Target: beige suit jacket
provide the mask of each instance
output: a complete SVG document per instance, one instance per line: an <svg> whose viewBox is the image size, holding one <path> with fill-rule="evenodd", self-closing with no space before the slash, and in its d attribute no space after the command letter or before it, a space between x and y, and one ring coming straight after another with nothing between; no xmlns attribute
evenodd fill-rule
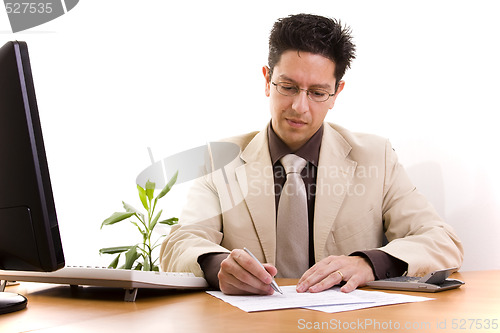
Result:
<svg viewBox="0 0 500 333"><path fill-rule="evenodd" d="M379 249L408 263L408 275L421 276L432 270L462 266L463 250L460 241L451 227L442 221L429 202L414 187L400 164L388 140L373 135L352 133L334 124L326 123L320 150L316 188L314 224L314 249L316 262L330 255L346 255L359 250ZM276 215L273 172L268 146L267 132L264 130L226 140L237 144L241 149L241 154L224 168L214 171L195 181L191 189L186 206L181 214L179 225L173 227L170 236L165 239L160 250L161 268L166 271L186 271L204 276L196 258L205 253L228 252L233 249L246 247L251 250L260 261L275 264L276 252ZM388 242L384 241L384 233Z"/></svg>

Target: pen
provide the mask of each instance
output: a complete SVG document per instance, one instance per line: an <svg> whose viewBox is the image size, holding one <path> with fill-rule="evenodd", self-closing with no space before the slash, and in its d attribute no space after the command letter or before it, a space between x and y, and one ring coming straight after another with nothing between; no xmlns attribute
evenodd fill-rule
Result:
<svg viewBox="0 0 500 333"><path fill-rule="evenodd" d="M271 283L272 284L270 284L273 289L281 294L283 294L282 290L280 289L278 285L273 278ZM265 269L261 262L245 247L244 246L244 250L260 265L263 269Z"/></svg>

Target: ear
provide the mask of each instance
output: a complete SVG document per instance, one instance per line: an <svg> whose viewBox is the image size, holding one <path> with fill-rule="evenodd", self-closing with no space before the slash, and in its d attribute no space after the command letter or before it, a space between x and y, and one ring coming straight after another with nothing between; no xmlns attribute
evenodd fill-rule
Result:
<svg viewBox="0 0 500 333"><path fill-rule="evenodd" d="M269 67L265 66L262 68L262 72L264 76L265 80L265 93L268 98L270 95L270 71Z"/></svg>
<svg viewBox="0 0 500 333"><path fill-rule="evenodd" d="M329 109L332 109L335 103L336 99L340 93L343 89L345 85L345 81L340 80L337 90L334 96L331 97L328 102L329 102Z"/></svg>

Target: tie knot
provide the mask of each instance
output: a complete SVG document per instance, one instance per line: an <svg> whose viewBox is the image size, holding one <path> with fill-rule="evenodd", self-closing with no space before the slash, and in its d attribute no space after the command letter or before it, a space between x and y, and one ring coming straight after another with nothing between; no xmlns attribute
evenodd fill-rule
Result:
<svg viewBox="0 0 500 333"><path fill-rule="evenodd" d="M290 154L283 156L280 160L285 170L286 174L293 173L301 173L302 169L306 166L307 162L306 160L294 154Z"/></svg>

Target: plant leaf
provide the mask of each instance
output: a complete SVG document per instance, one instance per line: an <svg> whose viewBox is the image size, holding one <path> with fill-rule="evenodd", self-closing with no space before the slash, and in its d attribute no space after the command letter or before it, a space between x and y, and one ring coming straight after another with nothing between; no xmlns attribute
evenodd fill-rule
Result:
<svg viewBox="0 0 500 333"><path fill-rule="evenodd" d="M131 269L133 265L133 264L140 256L141 255L137 253L137 246L132 246L125 254L125 260L124 269Z"/></svg>
<svg viewBox="0 0 500 333"><path fill-rule="evenodd" d="M140 233L144 235L145 234L145 230L144 232L139 225L135 222L134 221L130 221L131 223L137 227Z"/></svg>
<svg viewBox="0 0 500 333"><path fill-rule="evenodd" d="M136 208L129 204L123 201L122 202L123 206L126 211L126 212L139 213L140 213Z"/></svg>
<svg viewBox="0 0 500 333"><path fill-rule="evenodd" d="M113 214L102 222L101 228L101 230L104 225L111 225L126 219L135 214L131 212L114 212Z"/></svg>
<svg viewBox="0 0 500 333"><path fill-rule="evenodd" d="M139 191L139 196L144 208L147 210L148 210L148 204L147 200L146 191L139 185L137 185L138 193Z"/></svg>
<svg viewBox="0 0 500 333"><path fill-rule="evenodd" d="M179 219L175 217L174 217L164 220L158 222L158 223L163 224L172 225L177 224L177 223Z"/></svg>
<svg viewBox="0 0 500 333"><path fill-rule="evenodd" d="M131 205L123 201L122 202L124 209L125 207L126 212L129 212L134 213L139 216L140 216L143 220L144 216L141 212Z"/></svg>
<svg viewBox="0 0 500 333"><path fill-rule="evenodd" d="M115 268L116 270L119 260L119 259L121 255L121 253L119 254L118 255L109 265L108 268Z"/></svg>
<svg viewBox="0 0 500 333"><path fill-rule="evenodd" d="M131 246L119 246L117 247L102 248L99 250L99 254L112 254L121 253L129 250L133 247Z"/></svg>
<svg viewBox="0 0 500 333"><path fill-rule="evenodd" d="M156 197L153 204L152 212L154 212L154 210L155 210L158 199L158 197Z"/></svg>
<svg viewBox="0 0 500 333"><path fill-rule="evenodd" d="M150 261L148 256L145 256L144 261L144 266L143 264L144 270L145 271L149 271L151 270Z"/></svg>
<svg viewBox="0 0 500 333"><path fill-rule="evenodd" d="M162 190L158 196L156 197L159 199L166 195L171 189L177 180L178 172L177 170L176 172L171 178L167 184Z"/></svg>
<svg viewBox="0 0 500 333"><path fill-rule="evenodd" d="M146 187L145 190L147 198L151 201L153 198L155 187L155 183L148 180L146 183Z"/></svg>
<svg viewBox="0 0 500 333"><path fill-rule="evenodd" d="M158 244L154 245L151 249L152 251L158 247L162 245L161 244ZM158 240L160 240L159 238Z"/></svg>
<svg viewBox="0 0 500 333"><path fill-rule="evenodd" d="M153 230L157 223L159 219L161 214L162 214L162 210L160 210L153 220L151 222L149 228L151 230Z"/></svg>

